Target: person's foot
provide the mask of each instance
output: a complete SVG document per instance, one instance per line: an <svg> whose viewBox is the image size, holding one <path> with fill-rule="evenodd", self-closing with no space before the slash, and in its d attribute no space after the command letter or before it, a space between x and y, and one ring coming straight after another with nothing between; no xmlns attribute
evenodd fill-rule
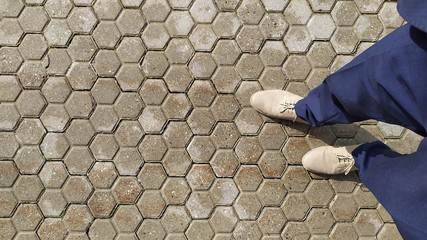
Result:
<svg viewBox="0 0 427 240"><path fill-rule="evenodd" d="M256 92L251 96L250 101L251 106L259 112L269 117L280 119L300 122L308 123L302 119L298 118L295 111L295 105L299 100L303 99L302 97L287 91L279 90L265 90Z"/></svg>
<svg viewBox="0 0 427 240"><path fill-rule="evenodd" d="M303 166L309 171L322 174L343 174L347 175L351 171L358 170L355 166L355 162L354 158L351 153L358 145L353 146L339 147L325 146L316 148L311 150L303 156L302 161Z"/></svg>

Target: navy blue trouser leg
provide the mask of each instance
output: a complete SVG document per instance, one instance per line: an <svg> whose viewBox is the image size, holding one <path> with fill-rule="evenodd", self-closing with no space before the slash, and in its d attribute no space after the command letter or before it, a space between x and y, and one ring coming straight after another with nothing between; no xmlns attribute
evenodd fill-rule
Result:
<svg viewBox="0 0 427 240"><path fill-rule="evenodd" d="M320 126L339 123L349 123L369 119L374 119L406 127L426 137L427 103L427 34L420 31L408 25L405 25L374 45L341 69L327 78L321 85L311 91L307 97L297 103L296 108L297 115L301 118L306 120L313 126ZM361 180L372 192L392 216L400 232L405 239L427 239L427 140L424 140L414 154L402 155L393 151L383 143L377 142L363 144L353 151Z"/></svg>

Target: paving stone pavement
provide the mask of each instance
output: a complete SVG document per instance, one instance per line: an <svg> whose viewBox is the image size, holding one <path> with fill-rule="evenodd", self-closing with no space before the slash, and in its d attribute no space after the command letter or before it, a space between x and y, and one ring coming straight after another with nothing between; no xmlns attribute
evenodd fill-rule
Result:
<svg viewBox="0 0 427 240"><path fill-rule="evenodd" d="M338 125L313 129L301 124L277 123L259 114L250 107L248 99L253 92L263 89L284 89L303 95L379 39L403 24L394 1L279 0L1 0L0 10L0 239L176 239L216 239L314 239L401 239L392 219L367 188L360 183L356 174L328 177L308 173L301 167L301 157L309 150L320 145L345 145L380 139L402 153L407 153L415 150L421 138L410 131L397 126L371 121L349 125Z"/></svg>

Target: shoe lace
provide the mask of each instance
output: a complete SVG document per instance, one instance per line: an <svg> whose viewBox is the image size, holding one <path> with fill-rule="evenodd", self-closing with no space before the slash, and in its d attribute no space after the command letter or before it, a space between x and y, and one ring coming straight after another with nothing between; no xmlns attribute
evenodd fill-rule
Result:
<svg viewBox="0 0 427 240"><path fill-rule="evenodd" d="M286 101L285 103L281 103L280 106L280 113L285 113L283 112L289 111L293 113L294 113L295 117L293 120L294 123L297 118L297 117L295 113L295 108L296 102L292 102Z"/></svg>
<svg viewBox="0 0 427 240"><path fill-rule="evenodd" d="M338 154L336 155L340 163L349 164L344 168L345 172L345 176L346 175L350 172L353 167L355 163L354 158L350 155L346 155Z"/></svg>

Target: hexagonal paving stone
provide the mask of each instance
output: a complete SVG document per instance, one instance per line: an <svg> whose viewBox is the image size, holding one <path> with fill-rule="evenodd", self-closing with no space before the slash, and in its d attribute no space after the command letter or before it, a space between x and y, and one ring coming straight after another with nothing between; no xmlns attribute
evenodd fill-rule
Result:
<svg viewBox="0 0 427 240"><path fill-rule="evenodd" d="M167 146L161 136L157 135L146 135L139 146L139 150L142 156L145 161L160 161L163 157L167 150Z"/></svg>
<svg viewBox="0 0 427 240"><path fill-rule="evenodd" d="M19 17L19 22L25 32L38 32L42 31L42 30L46 24L48 22L49 18L43 7L39 6L28 6L24 8Z"/></svg>
<svg viewBox="0 0 427 240"><path fill-rule="evenodd" d="M354 192L353 195L353 197L357 204L360 208L376 208L378 205L378 201L371 191L369 191L366 187L362 186L358 186Z"/></svg>
<svg viewBox="0 0 427 240"><path fill-rule="evenodd" d="M67 75L67 77L71 86L74 90L90 90L96 80L96 75L91 65L87 62L74 62L69 69Z"/></svg>
<svg viewBox="0 0 427 240"><path fill-rule="evenodd" d="M209 192L205 191L193 191L190 195L186 202L185 206L186 206L192 217L192 219L205 219L209 218L214 208L214 204L209 194Z"/></svg>
<svg viewBox="0 0 427 240"><path fill-rule="evenodd" d="M95 160L92 156L90 152L88 147L83 146L79 147L72 146L68 152L64 159L64 162L67 167L68 170L71 174L86 175L89 169L92 165L92 164Z"/></svg>
<svg viewBox="0 0 427 240"><path fill-rule="evenodd" d="M120 176L116 181L112 188L113 195L116 199L119 204L130 204L134 203L142 191L142 187L139 184L136 177Z"/></svg>
<svg viewBox="0 0 427 240"><path fill-rule="evenodd" d="M187 94L194 107L206 107L210 106L212 102L215 98L216 94L215 90L210 81L202 80L197 80L192 83L192 84Z"/></svg>
<svg viewBox="0 0 427 240"><path fill-rule="evenodd" d="M312 181L311 181L305 192L305 196L307 200L311 206L327 206L333 198L334 194L332 187L330 186L328 181L324 180L314 180Z"/></svg>
<svg viewBox="0 0 427 240"><path fill-rule="evenodd" d="M87 231L90 225L90 224L94 219L88 207L84 205L70 205L67 210L64 216L63 221L66 228L70 231Z"/></svg>
<svg viewBox="0 0 427 240"><path fill-rule="evenodd" d="M284 38L284 42L290 53L302 53L306 52L308 48L312 41L312 38L306 27L307 26L299 25L294 25L296 26L291 26L288 31Z"/></svg>
<svg viewBox="0 0 427 240"><path fill-rule="evenodd" d="M193 79L193 78L190 73L188 68L184 65L172 65L164 77L167 85L170 91L173 92L185 92L186 90L189 86Z"/></svg>
<svg viewBox="0 0 427 240"><path fill-rule="evenodd" d="M328 125L327 127L313 128L309 131L309 135L306 138L309 145L312 148L323 146L326 144L329 145L333 145L334 141L335 143L336 138L332 130Z"/></svg>
<svg viewBox="0 0 427 240"><path fill-rule="evenodd" d="M217 66L211 54L202 52L197 52L193 57L189 64L189 68L191 72L196 79L207 79L211 77L215 70Z"/></svg>
<svg viewBox="0 0 427 240"><path fill-rule="evenodd" d="M257 197L255 193L246 192L242 192L236 200L233 205L234 208L240 220L255 220L258 218L258 214L260 213L262 206Z"/></svg>
<svg viewBox="0 0 427 240"><path fill-rule="evenodd" d="M215 123L216 123L213 115L209 109L210 108L199 108L200 107L193 109L193 110L187 119L187 122L192 132L197 135L205 135L210 133Z"/></svg>
<svg viewBox="0 0 427 240"><path fill-rule="evenodd" d="M39 176L44 186L48 188L61 188L68 176L68 173L63 163L59 162L47 162L40 171Z"/></svg>
<svg viewBox="0 0 427 240"><path fill-rule="evenodd" d="M120 67L121 63L115 51L111 50L100 50L96 55L92 63L93 68L94 66L95 72L99 75L97 76L113 77L117 72Z"/></svg>
<svg viewBox="0 0 427 240"><path fill-rule="evenodd" d="M226 178L216 178L212 186L209 191L210 191L210 194L213 201L216 205L231 205L239 194L239 191L235 183L232 179Z"/></svg>
<svg viewBox="0 0 427 240"><path fill-rule="evenodd" d="M2 32L2 38L0 41L0 45L5 46L16 46L21 38L23 34L23 31L17 19L9 18L5 18L0 24L0 29Z"/></svg>
<svg viewBox="0 0 427 240"><path fill-rule="evenodd" d="M51 132L63 132L70 118L64 106L59 104L49 104L44 111L40 118L40 119L47 130Z"/></svg>
<svg viewBox="0 0 427 240"><path fill-rule="evenodd" d="M236 239L261 239L262 235L262 234L258 226L255 221L241 221L237 223L236 227L233 232L233 237Z"/></svg>
<svg viewBox="0 0 427 240"><path fill-rule="evenodd" d="M396 28L397 28L402 25L403 21L404 21L402 18L399 14L395 14L397 13L397 4L392 2L385 2L382 7L378 14L378 16L385 27Z"/></svg>
<svg viewBox="0 0 427 240"><path fill-rule="evenodd" d="M145 1L142 7L142 11L148 22L161 22L165 21L165 20L168 15L170 11L170 8L166 0L149 0Z"/></svg>
<svg viewBox="0 0 427 240"><path fill-rule="evenodd" d="M164 23L162 23L150 22L144 30L141 36L145 46L146 46L148 50L161 50L166 47L166 45L170 38L170 36L166 28Z"/></svg>
<svg viewBox="0 0 427 240"><path fill-rule="evenodd" d="M116 205L116 202L111 192L111 190L102 190L96 189L88 201L87 204L91 212L95 218L109 217Z"/></svg>
<svg viewBox="0 0 427 240"><path fill-rule="evenodd" d="M239 169L235 177L234 176L234 180L241 191L256 191L261 183L262 181L262 176L259 169L256 165L241 165Z"/></svg>
<svg viewBox="0 0 427 240"><path fill-rule="evenodd" d="M42 154L38 146L22 146L18 151L15 156L14 161L21 174L36 174L40 169L44 162L44 159Z"/></svg>
<svg viewBox="0 0 427 240"><path fill-rule="evenodd" d="M255 53L259 51L262 44L264 40L264 37L259 27L255 25L246 25L241 28L236 38L236 41L240 48L242 52L249 53Z"/></svg>
<svg viewBox="0 0 427 240"><path fill-rule="evenodd" d="M145 54L146 50L146 49L140 37L123 37L123 38L120 43L116 49L116 52L118 56L123 63L136 63L140 61L141 57Z"/></svg>
<svg viewBox="0 0 427 240"><path fill-rule="evenodd" d="M23 62L23 60L17 48L7 47L2 47L0 50L0 55L1 53L3 57L4 58L0 59L0 71L3 73L16 73Z"/></svg>
<svg viewBox="0 0 427 240"><path fill-rule="evenodd" d="M186 236L190 239L212 239L214 235L214 231L213 230L206 220L197 220L192 222L186 232Z"/></svg>
<svg viewBox="0 0 427 240"><path fill-rule="evenodd" d="M288 194L283 203L281 207L285 215L288 220L296 221L300 221L305 219L306 216L310 209L310 207L302 193L290 193L292 194Z"/></svg>
<svg viewBox="0 0 427 240"><path fill-rule="evenodd" d="M376 211L375 210L361 209L358 213L354 221L354 227L359 236L375 236L383 225L383 222Z"/></svg>
<svg viewBox="0 0 427 240"><path fill-rule="evenodd" d="M168 61L164 53L163 52L153 51L149 51L145 56L143 61L142 62L141 68L147 77L162 77L165 73L169 65Z"/></svg>
<svg viewBox="0 0 427 240"><path fill-rule="evenodd" d="M194 53L194 51L189 40L185 38L173 38L169 43L165 51L166 56L168 59L169 63L174 64L183 64L187 63L190 58Z"/></svg>
<svg viewBox="0 0 427 240"><path fill-rule="evenodd" d="M259 141L264 150L277 150L281 148L282 144L286 141L287 137L282 127L279 125L271 123L266 123L261 130L260 134L259 135Z"/></svg>
<svg viewBox="0 0 427 240"><path fill-rule="evenodd" d="M264 179L263 182L259 188L257 192L258 199L259 199L263 206L276 206L276 207L280 206L283 200L287 194L287 191L285 187L282 182L278 179Z"/></svg>
<svg viewBox="0 0 427 240"><path fill-rule="evenodd" d="M94 156L96 160L112 160L117 151L118 151L119 147L117 143L112 134L97 134L94 139L90 146L90 149Z"/></svg>
<svg viewBox="0 0 427 240"><path fill-rule="evenodd" d="M173 121L174 122L169 122L164 132L163 136L165 140L169 147L175 148L186 147L193 134L187 124L187 123L183 122L179 122Z"/></svg>
<svg viewBox="0 0 427 240"><path fill-rule="evenodd" d="M348 54L354 51L354 50L358 43L358 41L357 37L353 31L354 30L350 27L338 27L334 33L334 35L332 36L330 41L335 50L338 54Z"/></svg>
<svg viewBox="0 0 427 240"><path fill-rule="evenodd" d="M217 39L217 38L211 26L207 24L197 24L189 38L193 46L196 51L207 51L211 50L215 43Z"/></svg>
<svg viewBox="0 0 427 240"><path fill-rule="evenodd" d="M330 233L329 236L334 239L339 239L343 238L348 239L355 239L353 240L359 239L357 234L356 232L350 223L337 223L333 228Z"/></svg>
<svg viewBox="0 0 427 240"><path fill-rule="evenodd" d="M190 156L192 161L195 163L208 163L215 151L215 147L212 142L208 136L194 136L191 141L187 147L187 151ZM191 129L191 125L190 123L190 127Z"/></svg>
<svg viewBox="0 0 427 240"><path fill-rule="evenodd" d="M286 159L278 152L274 151L265 151L261 157L259 163L259 167L264 177L269 178L280 178L282 175L287 165Z"/></svg>
<svg viewBox="0 0 427 240"><path fill-rule="evenodd" d="M120 205L115 212L115 213L112 219L112 222L115 227L119 233L122 232L135 232L142 220L142 217L139 212L136 206L134 205Z"/></svg>
<svg viewBox="0 0 427 240"><path fill-rule="evenodd" d="M281 236L285 239L291 239L299 237L303 239L307 239L310 237L310 233L307 228L303 222L288 222L282 232Z"/></svg>
<svg viewBox="0 0 427 240"><path fill-rule="evenodd" d="M264 90L273 89L283 89L287 82L288 78L283 72L281 68L279 67L269 67L265 69L260 78L259 81Z"/></svg>
<svg viewBox="0 0 427 240"><path fill-rule="evenodd" d="M351 221L357 212L358 211L358 207L356 203L350 194L340 194L335 196L334 200L331 202L330 209L334 217L337 221Z"/></svg>
<svg viewBox="0 0 427 240"><path fill-rule="evenodd" d="M17 199L21 202L36 202L38 199L41 193L44 189L44 187L37 175L21 175L15 183L13 188L13 192Z"/></svg>
<svg viewBox="0 0 427 240"><path fill-rule="evenodd" d="M92 36L96 43L99 48L109 48L111 49L115 47L119 40L121 36L121 34L115 23L110 21L101 21L96 27L92 34Z"/></svg>
<svg viewBox="0 0 427 240"><path fill-rule="evenodd" d="M86 176L71 176L68 180L64 185L62 190L65 198L69 203L85 203L89 196L92 192L93 188Z"/></svg>
<svg viewBox="0 0 427 240"><path fill-rule="evenodd" d="M212 50L212 55L218 65L231 65L235 63L241 53L241 51L235 40L220 39L217 43L213 51Z"/></svg>
<svg viewBox="0 0 427 240"><path fill-rule="evenodd" d="M238 221L238 219L235 212L234 212L232 207L217 207L213 213L211 219L210 217L209 222L213 229L216 233L227 232L231 232Z"/></svg>
<svg viewBox="0 0 427 240"><path fill-rule="evenodd" d="M163 238L165 237L167 233L162 225L160 220L155 219L145 219L141 225L137 233L138 237L141 239L148 239L153 240L158 237Z"/></svg>
<svg viewBox="0 0 427 240"><path fill-rule="evenodd" d="M189 12L187 11L172 11L166 21L166 27L168 30L171 36L187 36L190 32L194 24L194 22Z"/></svg>
<svg viewBox="0 0 427 240"><path fill-rule="evenodd" d="M130 175L134 176L137 175L139 169L144 162L137 149L138 148L130 147L121 147L116 155L113 160L116 167L120 175Z"/></svg>
<svg viewBox="0 0 427 240"><path fill-rule="evenodd" d="M13 130L16 126L20 118L20 115L15 107L13 103L1 103L0 106L0 130L5 131L9 131Z"/></svg>
<svg viewBox="0 0 427 240"><path fill-rule="evenodd" d="M160 133L163 129L167 119L166 118L163 112L160 107L154 106L147 106L143 111L139 117L138 120L140 123L145 132L150 133Z"/></svg>
<svg viewBox="0 0 427 240"><path fill-rule="evenodd" d="M168 206L163 215L161 221L165 229L168 233L175 233L184 232L185 230L188 226L191 219L186 210L184 206Z"/></svg>
<svg viewBox="0 0 427 240"><path fill-rule="evenodd" d="M96 2L93 7L95 12L99 19L103 19L112 20L116 19L122 9L121 5L119 0L106 0L108 1Z"/></svg>
<svg viewBox="0 0 427 240"><path fill-rule="evenodd" d="M144 18L142 14L139 10L133 9L124 9L120 14L116 21L117 26L122 34L125 35L130 35L139 34L143 28L146 23Z"/></svg>
<svg viewBox="0 0 427 240"><path fill-rule="evenodd" d="M234 67L230 66L220 66L216 71L212 77L212 81L216 89L219 93L233 93L235 92L237 87L240 83L241 82L241 78L238 74Z"/></svg>
<svg viewBox="0 0 427 240"><path fill-rule="evenodd" d="M352 193L356 186L359 181L358 177L355 173L351 173L347 175L340 175L332 176L329 180L336 193Z"/></svg>
<svg viewBox="0 0 427 240"><path fill-rule="evenodd" d="M18 48L21 54L24 58L24 59L33 60L40 60L43 56L45 53L47 49L47 45L44 37L40 34L29 34L25 35Z"/></svg>
<svg viewBox="0 0 427 240"><path fill-rule="evenodd" d="M97 47L92 37L91 36L81 35L75 35L72 39L71 43L68 46L67 50L69 54L73 61L88 61L92 58L95 53L97 49Z"/></svg>
<svg viewBox="0 0 427 240"><path fill-rule="evenodd" d="M63 195L61 191L61 189L46 189L44 193L42 194L38 203L38 205L40 208L42 212L45 217L59 217L66 209L67 202Z"/></svg>
<svg viewBox="0 0 427 240"><path fill-rule="evenodd" d="M40 61L26 61L21 67L18 73L18 78L24 88L40 88L40 87L47 77L47 73L45 64ZM25 92L25 91L20 95L22 96Z"/></svg>
<svg viewBox="0 0 427 240"><path fill-rule="evenodd" d="M61 218L46 218L42 223L37 232L38 236L42 239L52 238L57 239L64 239L68 232Z"/></svg>
<svg viewBox="0 0 427 240"><path fill-rule="evenodd" d="M97 132L112 132L115 126L119 120L119 118L116 112L113 107L114 106L108 105L98 105L95 109L91 117L90 116L90 121Z"/></svg>
<svg viewBox="0 0 427 240"><path fill-rule="evenodd" d="M286 18L290 24L306 24L312 14L312 11L307 1L305 0L299 0L295 1L291 1L287 7L286 8L284 14Z"/></svg>
<svg viewBox="0 0 427 240"><path fill-rule="evenodd" d="M116 179L118 174L117 173L113 163L111 162L96 162L90 171L88 175L88 177L92 185L96 188L110 188L113 184Z"/></svg>
<svg viewBox="0 0 427 240"><path fill-rule="evenodd" d="M73 119L75 120L72 120L69 126L66 131L65 136L70 144L73 145L87 145L95 134L95 131L89 120L77 119Z"/></svg>
<svg viewBox="0 0 427 240"><path fill-rule="evenodd" d="M1 205L0 215L2 218L7 217L11 217L13 211L18 203L17 199L14 196L11 190L9 189L2 189L1 191L0 189L1 197L0 195Z"/></svg>
<svg viewBox="0 0 427 240"><path fill-rule="evenodd" d="M175 94L169 94L166 98L162 106L162 109L167 119L185 119L185 118L191 109L191 104L186 95L187 94L181 93L177 93Z"/></svg>
<svg viewBox="0 0 427 240"><path fill-rule="evenodd" d="M138 179L140 183L144 189L159 189L162 185L166 178L166 174L161 164L155 164L145 163L138 175Z"/></svg>
<svg viewBox="0 0 427 240"><path fill-rule="evenodd" d="M227 123L221 122L216 125L216 126L214 130L211 135L211 139L217 148L218 149L229 149L233 148L237 141L240 136L240 134L237 129L234 123Z"/></svg>
<svg viewBox="0 0 427 240"><path fill-rule="evenodd" d="M267 207L269 208L264 208L260 215L260 216L257 220L258 225L261 231L264 235L273 234L278 234L282 231L281 230L285 225L287 221L287 220L283 212L280 208L275 208Z"/></svg>
<svg viewBox="0 0 427 240"><path fill-rule="evenodd" d="M162 195L166 202L166 204L170 205L173 204L184 205L188 196L191 192L191 190L185 178L170 178L168 179L167 179L162 188Z"/></svg>
<svg viewBox="0 0 427 240"><path fill-rule="evenodd" d="M301 164L302 157L310 150L310 147L307 142L304 138L296 137L290 137L283 148L282 147L282 152L286 158L287 162L290 164Z"/></svg>
<svg viewBox="0 0 427 240"><path fill-rule="evenodd" d="M327 234L330 230L332 227L334 223L334 221L333 217L331 213L328 209L314 208L313 207L308 215L306 220L307 226L312 234Z"/></svg>
<svg viewBox="0 0 427 240"><path fill-rule="evenodd" d="M243 54L241 58L238 62L236 66L236 69L239 74L242 78L246 80L255 79L259 78L259 77L264 69L263 64L261 60L258 55L252 54Z"/></svg>
<svg viewBox="0 0 427 240"><path fill-rule="evenodd" d="M240 28L242 24L239 19L236 13L232 12L220 12L215 19L215 20L212 25L212 27L217 37L234 37Z"/></svg>
<svg viewBox="0 0 427 240"><path fill-rule="evenodd" d="M15 101L17 97L20 93L21 89L16 77L15 76L7 75L3 75L5 76L0 76L0 101L5 102L11 102Z"/></svg>
<svg viewBox="0 0 427 240"><path fill-rule="evenodd" d="M242 137L241 137L234 150L237 156L240 163L245 164L255 164L259 159L263 151L261 146L257 138L258 137L250 137L244 136Z"/></svg>
<svg viewBox="0 0 427 240"><path fill-rule="evenodd" d="M18 231L34 231L37 227L39 223L43 220L43 216L40 210L36 204L22 204L20 205L19 205L12 219L13 223L15 227Z"/></svg>
<svg viewBox="0 0 427 240"><path fill-rule="evenodd" d="M311 69L311 67L306 57L304 56L290 56L286 61L284 65L283 66L283 70L287 77L288 77L292 80L301 81L307 78L308 75Z"/></svg>
<svg viewBox="0 0 427 240"><path fill-rule="evenodd" d="M383 26L381 22L378 18L377 16L373 16L361 15L363 16L359 17L354 26L354 30L357 36L360 40L369 41L374 41L378 39L379 35L383 30ZM365 27L368 26L370 27Z"/></svg>
<svg viewBox="0 0 427 240"><path fill-rule="evenodd" d="M120 90L116 83L115 79L109 78L99 78L95 83L91 90L91 94L97 104L113 104L120 92Z"/></svg>
<svg viewBox="0 0 427 240"><path fill-rule="evenodd" d="M217 177L233 177L239 165L239 163L237 159L232 150L220 149L221 150L217 150L210 162L210 164Z"/></svg>
<svg viewBox="0 0 427 240"><path fill-rule="evenodd" d="M144 135L144 133L138 121L134 121L124 120L126 121L121 121L115 132L114 136L116 140L120 147L136 147Z"/></svg>
<svg viewBox="0 0 427 240"><path fill-rule="evenodd" d="M66 46L68 42L72 35L72 31L67 23L68 22L64 19L52 19L46 27L44 31L44 35L49 46L56 46L60 47L62 46Z"/></svg>
<svg viewBox="0 0 427 240"><path fill-rule="evenodd" d="M166 154L163 159L162 162L165 169L169 177L170 176L185 176L192 162L185 149L170 149Z"/></svg>
<svg viewBox="0 0 427 240"><path fill-rule="evenodd" d="M377 238L381 240L390 239L399 239L399 240L403 239L400 234L396 226L392 224L385 224L381 229L377 236Z"/></svg>
<svg viewBox="0 0 427 240"><path fill-rule="evenodd" d="M288 28L288 24L283 14L273 13L269 13L263 18L260 25L260 29L262 32L265 38L270 39L279 39L281 40L285 34L285 33Z"/></svg>
<svg viewBox="0 0 427 240"><path fill-rule="evenodd" d="M90 239L98 239L103 238L110 239L114 239L117 234L117 233L111 221L111 219L95 219L95 220L92 224L88 232L88 235Z"/></svg>
<svg viewBox="0 0 427 240"><path fill-rule="evenodd" d="M98 22L97 18L91 7L74 7L68 18L67 17L67 22L73 32L85 33L89 33L94 27Z"/></svg>
<svg viewBox="0 0 427 240"><path fill-rule="evenodd" d="M204 1L200 0L195 0L191 8L190 9L190 13L197 23L211 23L215 17L217 13L216 7L215 6L212 0L208 0Z"/></svg>
<svg viewBox="0 0 427 240"><path fill-rule="evenodd" d="M122 92L116 100L114 104L114 109L120 118L136 119L139 114L144 107L144 104L138 93L132 92Z"/></svg>
<svg viewBox="0 0 427 240"><path fill-rule="evenodd" d="M159 218L161 215L166 206L166 203L162 196L160 191L154 190L146 190L142 195L138 201L137 205L139 210L144 218Z"/></svg>
<svg viewBox="0 0 427 240"><path fill-rule="evenodd" d="M46 158L49 159L62 159L69 148L69 145L64 135L60 133L48 133L43 140L43 141L40 146L41 150Z"/></svg>
<svg viewBox="0 0 427 240"><path fill-rule="evenodd" d="M186 176L188 183L193 190L205 190L209 189L215 179L215 175L213 171L211 166L208 164L193 164L190 170Z"/></svg>
<svg viewBox="0 0 427 240"><path fill-rule="evenodd" d="M352 2L341 1L337 2L331 13L331 15L335 22L338 26L352 26L356 20L359 16L360 15L356 4L353 2Z"/></svg>

